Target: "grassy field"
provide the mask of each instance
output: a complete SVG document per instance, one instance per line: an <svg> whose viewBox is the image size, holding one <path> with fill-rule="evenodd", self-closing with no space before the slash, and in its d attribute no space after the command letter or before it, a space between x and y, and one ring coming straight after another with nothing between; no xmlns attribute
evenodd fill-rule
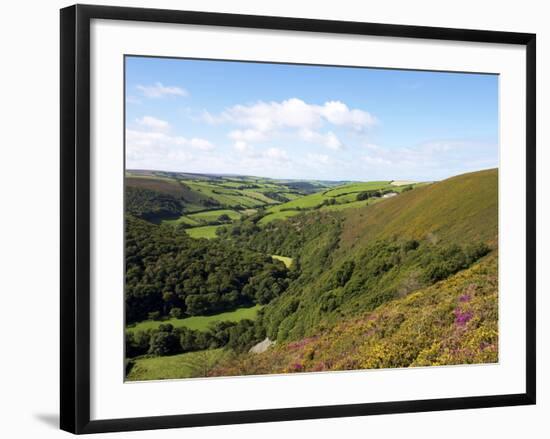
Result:
<svg viewBox="0 0 550 439"><path fill-rule="evenodd" d="M241 206L249 208L261 206L268 203L246 195L246 193L242 190L227 188L218 185L205 182L198 182L196 181L190 182L185 183L194 190L212 199L217 201L221 204L228 207L235 206Z"/></svg>
<svg viewBox="0 0 550 439"><path fill-rule="evenodd" d="M289 211L276 212L270 213L262 218L258 223L260 225L264 225L272 221L280 219L285 219L299 214L303 212L295 210L291 210Z"/></svg>
<svg viewBox="0 0 550 439"><path fill-rule="evenodd" d="M218 219L222 215L227 215L230 219L235 220L240 219L241 215L237 212L233 210L225 209L221 209L217 210L212 210L201 212L196 213L188 215L192 220L199 221L214 221Z"/></svg>
<svg viewBox="0 0 550 439"><path fill-rule="evenodd" d="M347 203L356 201L357 193L369 190L384 189L389 186L389 182L385 181L374 181L376 182L353 183L336 187L328 190L301 197L291 201L269 208L267 212L278 212L296 209L311 209L319 207L324 201L333 199L338 203Z"/></svg>
<svg viewBox="0 0 550 439"><path fill-rule="evenodd" d="M374 199L357 201L357 194L368 190L391 189L399 193L404 187L391 186L389 181L374 181L366 182L352 183L334 187L334 188L300 197L291 201L271 207L267 209L268 214L259 221L258 225L264 225L276 220L283 219L296 215L302 212L317 209L329 211L337 211L352 208L362 207L380 201L380 199ZM326 205L321 205L328 200L336 202L338 204Z"/></svg>
<svg viewBox="0 0 550 439"><path fill-rule="evenodd" d="M255 189L243 189L241 192L245 194L247 197L252 198L262 203L269 204L277 204L278 202L268 197L261 192Z"/></svg>
<svg viewBox="0 0 550 439"><path fill-rule="evenodd" d="M213 239L217 237L216 232L217 228L221 226L218 225L214 225L210 226L205 226L197 227L186 229L186 233L193 238L198 239L200 238Z"/></svg>
<svg viewBox="0 0 550 439"><path fill-rule="evenodd" d="M287 268L290 268L292 264L293 259L292 258L278 255L272 255L272 258L283 262Z"/></svg>
<svg viewBox="0 0 550 439"><path fill-rule="evenodd" d="M141 322L132 327L127 328L128 331L133 331L151 329L156 329L159 325L169 323L175 327L173 328L184 327L195 330L207 330L210 324L221 321L231 321L235 322L246 319L253 320L255 319L258 312L261 308L261 305L254 305L256 306L245 308L240 308L233 311L207 316L195 316L182 319L170 319L162 321L155 321L149 320Z"/></svg>
<svg viewBox="0 0 550 439"><path fill-rule="evenodd" d="M369 190L374 190L381 189L386 187L391 183L388 181L371 181L367 182L353 183L346 185L340 186L330 190L324 192L324 195L330 197L338 197L338 196L350 193L356 193Z"/></svg>
<svg viewBox="0 0 550 439"><path fill-rule="evenodd" d="M162 224L167 224L175 226L175 225L182 224L187 224L187 225L195 227L200 226L200 223L192 219L187 215L182 215L181 217L174 219L166 219L161 221Z"/></svg>
<svg viewBox="0 0 550 439"><path fill-rule="evenodd" d="M288 202L274 206L268 209L269 212L279 212L283 210L298 209L298 208L303 209L314 208L321 204L326 198L321 192L320 192L304 196Z"/></svg>
<svg viewBox="0 0 550 439"><path fill-rule="evenodd" d="M173 225L186 224L192 227L197 227L206 225L210 222L215 221L222 215L226 215L233 221L240 219L241 215L236 211L228 209L216 209L188 214L183 215L176 219L169 219L161 221L163 223ZM205 237L209 238L211 236L201 236L203 232L195 232L198 237Z"/></svg>
<svg viewBox="0 0 550 439"><path fill-rule="evenodd" d="M177 355L146 358L139 358L135 360L135 363L127 377L127 381L139 381L169 379L178 379L195 377L201 372L197 369L202 363L209 362L215 363L223 354L223 349L218 349L214 350L191 352ZM208 357L203 359L205 352L208 352Z"/></svg>
<svg viewBox="0 0 550 439"><path fill-rule="evenodd" d="M351 201L347 203L324 206L319 210L323 211L338 211L350 208L357 208L369 205L382 200L381 198L371 198L371 199L356 201Z"/></svg>

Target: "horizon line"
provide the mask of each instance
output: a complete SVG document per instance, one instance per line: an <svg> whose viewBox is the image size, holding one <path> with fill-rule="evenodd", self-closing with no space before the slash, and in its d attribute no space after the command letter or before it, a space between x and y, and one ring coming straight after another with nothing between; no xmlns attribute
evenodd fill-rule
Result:
<svg viewBox="0 0 550 439"><path fill-rule="evenodd" d="M219 173L212 172L208 173L201 172L181 171L170 171L159 169L151 169L139 168L125 169L125 172L158 172L170 174L183 174L205 176L234 177L261 178L283 181L304 181L335 182L358 182L381 181L408 181L416 183L424 183L440 181L450 178L471 173L493 170L497 170L500 168L498 167L485 168L477 170L464 172L458 174L454 174L439 180L429 179L425 180L421 180L406 178L400 178L369 180L343 179L337 179L303 178L282 178L254 175L226 173L221 172Z"/></svg>

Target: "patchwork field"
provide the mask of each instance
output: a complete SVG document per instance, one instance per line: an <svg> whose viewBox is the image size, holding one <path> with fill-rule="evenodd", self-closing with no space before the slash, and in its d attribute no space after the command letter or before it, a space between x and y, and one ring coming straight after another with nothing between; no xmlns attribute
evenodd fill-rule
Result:
<svg viewBox="0 0 550 439"><path fill-rule="evenodd" d="M319 181L301 181L273 180L259 177L237 176L224 176L160 172L154 171L129 171L126 176L126 186L130 191L129 204L138 204L140 211L131 213L153 222L184 227L190 237L212 239L217 238L216 231L219 226L238 222L251 215L256 215L256 223L262 227L274 221L287 219L302 213L316 210L335 211L366 206L380 200L382 193L392 192L397 193L424 185L410 181L325 182ZM360 198L363 193L379 191L378 195L365 200Z"/></svg>
<svg viewBox="0 0 550 439"><path fill-rule="evenodd" d="M288 218L299 214L305 211L317 210L330 211L338 211L350 208L362 207L376 202L381 200L384 193L395 194L420 186L421 184L412 182L406 185L394 186L391 181L373 181L367 182L352 183L341 185L295 199L291 201L273 206L266 209L267 214L259 221L259 225L265 225L276 220ZM369 192L379 192L379 195L374 195L368 199L360 199L362 194Z"/></svg>

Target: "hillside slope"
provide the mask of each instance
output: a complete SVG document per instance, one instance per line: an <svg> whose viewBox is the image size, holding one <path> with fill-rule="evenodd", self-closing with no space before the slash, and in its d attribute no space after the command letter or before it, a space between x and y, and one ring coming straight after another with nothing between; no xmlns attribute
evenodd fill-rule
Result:
<svg viewBox="0 0 550 439"><path fill-rule="evenodd" d="M373 311L339 323L317 335L292 342L280 344L261 354L244 354L221 362L211 375L216 376L365 369L484 363L498 362L498 283L497 256L492 254L470 268L432 286L386 304Z"/></svg>
<svg viewBox="0 0 550 439"><path fill-rule="evenodd" d="M348 211L342 235L342 246L346 251L351 246L355 246L369 240L394 237L414 239L428 239L440 241L458 243L474 240L494 241L498 225L498 169L490 169L456 176L440 182L418 188L364 209Z"/></svg>
<svg viewBox="0 0 550 439"><path fill-rule="evenodd" d="M496 252L497 238L498 170L489 170L459 176L410 191L370 206L344 211L302 215L270 224L265 230L256 231L242 242L259 251L295 257L300 273L284 294L266 306L262 322L270 338L283 342L316 334L319 327L330 327L342 320L373 310L383 304L429 286L469 267L490 251Z"/></svg>

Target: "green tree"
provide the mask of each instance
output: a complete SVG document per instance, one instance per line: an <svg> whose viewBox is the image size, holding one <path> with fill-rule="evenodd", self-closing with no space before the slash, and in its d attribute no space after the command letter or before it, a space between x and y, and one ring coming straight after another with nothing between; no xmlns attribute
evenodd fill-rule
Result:
<svg viewBox="0 0 550 439"><path fill-rule="evenodd" d="M219 352L212 350L202 350L190 355L185 364L189 368L191 377L208 377L210 372L214 369L219 360Z"/></svg>
<svg viewBox="0 0 550 439"><path fill-rule="evenodd" d="M162 356L176 354L181 352L181 348L178 334L174 332L171 325L161 325L158 332L152 334L150 341L150 345L148 353L151 355Z"/></svg>
<svg viewBox="0 0 550 439"><path fill-rule="evenodd" d="M173 318L179 319L182 318L183 314L183 313L182 309L178 307L175 307L170 309L169 315Z"/></svg>

